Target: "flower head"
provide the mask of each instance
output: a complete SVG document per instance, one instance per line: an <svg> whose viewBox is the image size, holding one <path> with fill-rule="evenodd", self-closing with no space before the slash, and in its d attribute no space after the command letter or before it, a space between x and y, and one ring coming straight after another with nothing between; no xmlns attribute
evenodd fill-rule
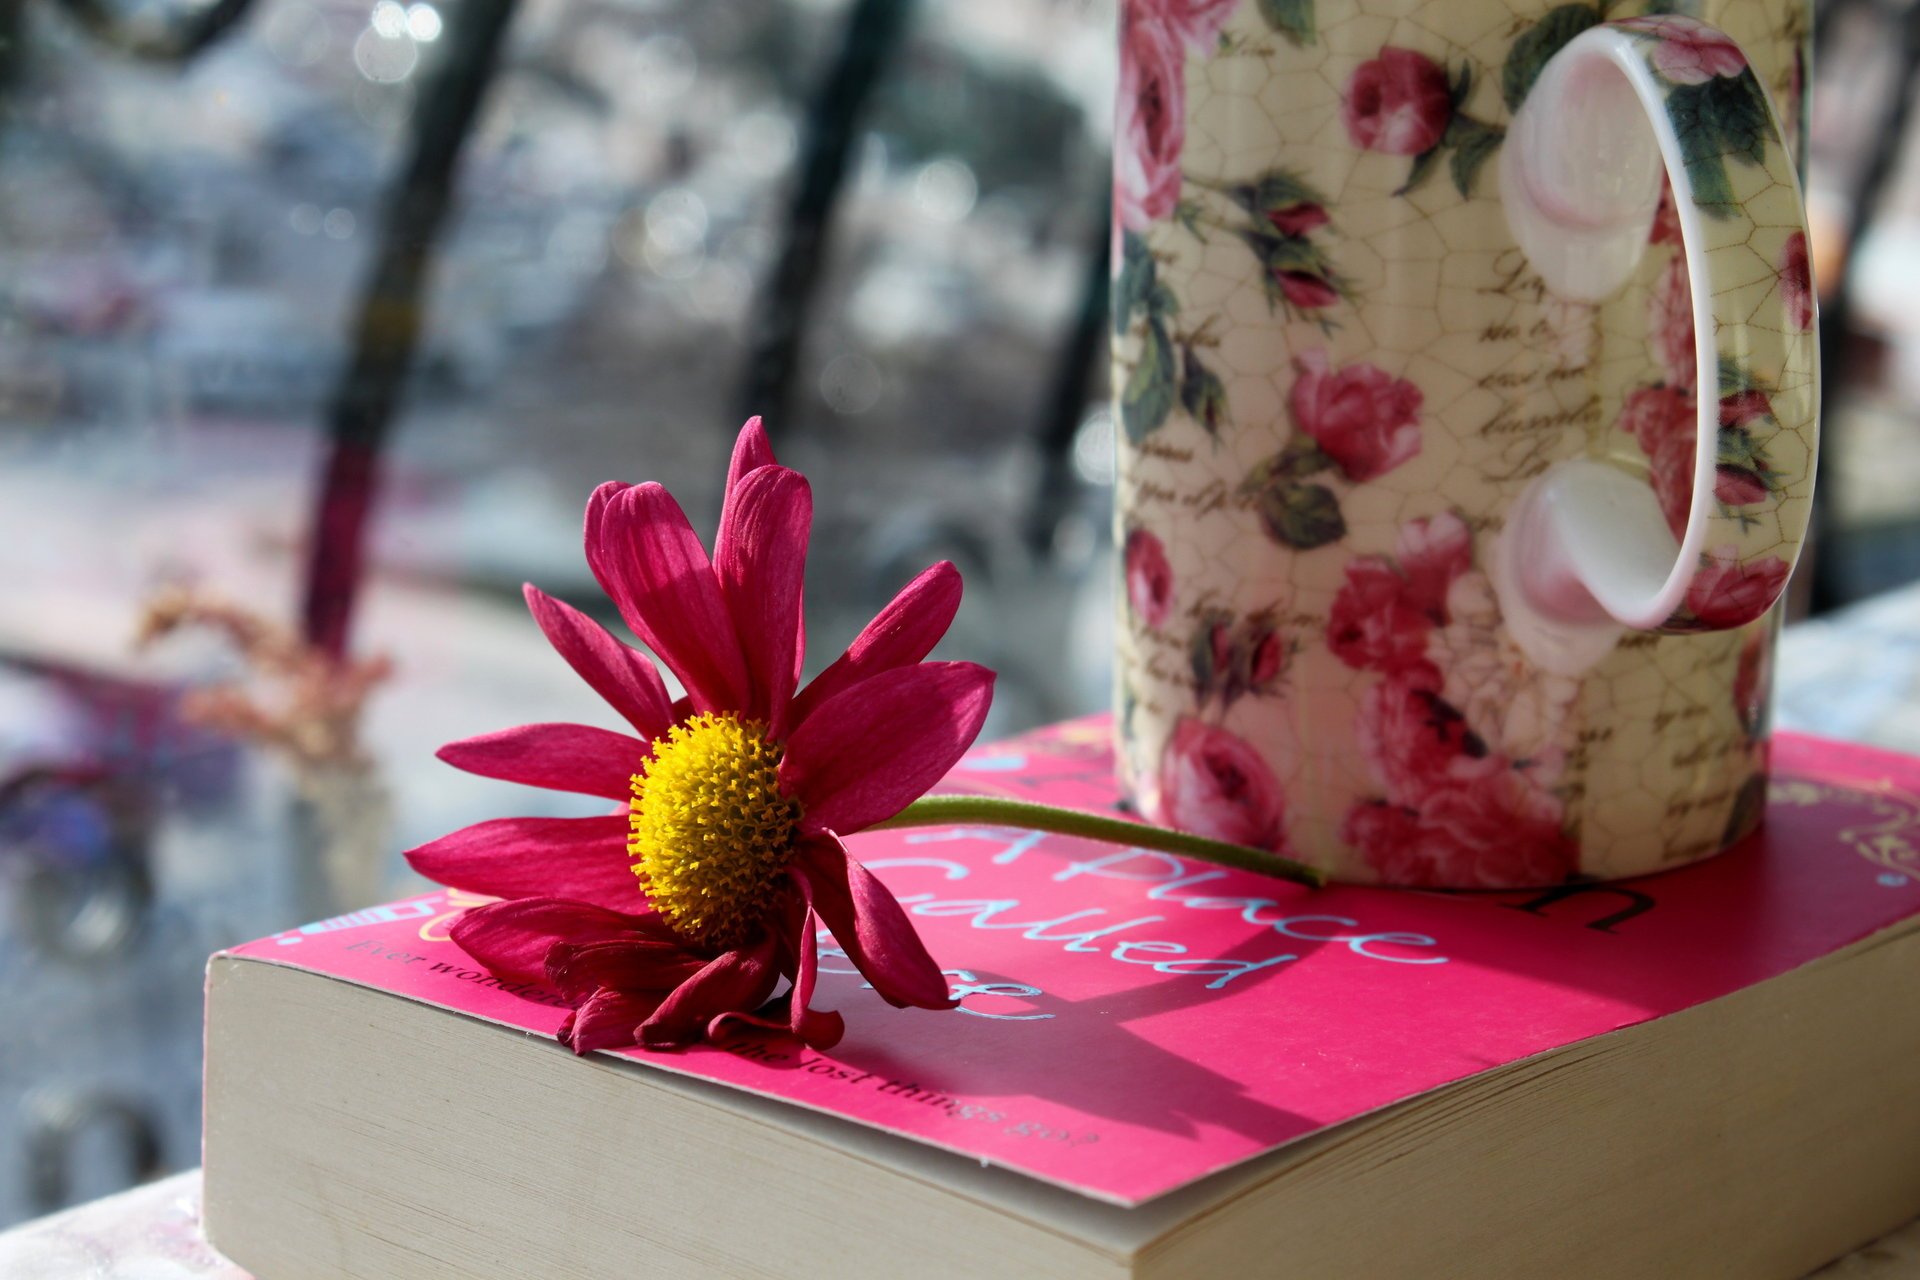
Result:
<svg viewBox="0 0 1920 1280"><path fill-rule="evenodd" d="M1295 426L1307 433L1338 466L1346 478L1357 483L1375 479L1420 453L1423 392L1410 381L1392 376L1371 363L1357 363L1333 370L1324 351L1309 351L1295 359L1296 378L1289 393L1289 410Z"/></svg>
<svg viewBox="0 0 1920 1280"><path fill-rule="evenodd" d="M1405 156L1421 155L1439 145L1454 114L1453 95L1444 69L1428 57L1413 50L1389 46L1381 49L1375 59L1362 63L1352 75L1342 106L1343 119L1352 143L1363 149Z"/></svg>
<svg viewBox="0 0 1920 1280"><path fill-rule="evenodd" d="M460 830L408 853L415 870L447 886L506 899L468 911L452 926L453 939L500 977L549 984L574 1008L560 1035L577 1053L635 1044L666 1049L752 1027L784 1029L821 1048L836 1042L841 1018L809 1009L823 924L876 991L896 1007L952 1008L946 982L894 897L848 854L840 838L892 817L944 776L977 735L991 698L993 673L972 664L922 661L952 621L961 594L958 573L946 562L924 571L806 688L797 688L802 656L801 586L812 508L805 478L777 464L757 418L744 427L735 448L712 559L673 499L659 484L603 484L587 506L587 561L628 625L687 689L673 702L653 662L581 614L529 585L525 594L536 621L563 658L634 730L631 735L580 725L534 724L448 744L440 758L482 776L620 800L625 810L605 817L497 819Z"/></svg>

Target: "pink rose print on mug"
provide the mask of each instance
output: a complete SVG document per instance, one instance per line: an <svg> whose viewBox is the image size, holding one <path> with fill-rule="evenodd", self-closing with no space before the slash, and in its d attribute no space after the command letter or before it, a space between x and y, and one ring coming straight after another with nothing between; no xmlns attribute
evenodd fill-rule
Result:
<svg viewBox="0 0 1920 1280"><path fill-rule="evenodd" d="M1118 105L1115 136L1114 205L1115 229L1144 230L1151 222L1172 214L1181 192L1180 160L1185 138L1185 48L1179 31L1158 16L1155 5L1129 0L1122 7Z"/></svg>
<svg viewBox="0 0 1920 1280"><path fill-rule="evenodd" d="M1710 219L1736 217L1740 206L1726 173L1728 160L1754 167L1762 166L1765 149L1758 129L1772 115L1763 91L1738 46L1722 33L1688 16L1660 14L1621 20L1614 24L1651 46L1651 68L1664 85L1667 110L1674 119L1688 121L1688 127L1677 132L1693 191L1693 203Z"/></svg>
<svg viewBox="0 0 1920 1280"><path fill-rule="evenodd" d="M1692 500L1698 406L1694 394L1657 385L1633 389L1625 398L1617 427L1633 435L1649 459L1649 482L1674 539L1683 540ZM1744 387L1724 393L1720 403L1714 495L1717 502L1731 510L1769 503L1778 491L1779 478L1753 428L1755 423L1772 422L1773 413L1769 395L1735 366L1722 370L1723 382Z"/></svg>
<svg viewBox="0 0 1920 1280"><path fill-rule="evenodd" d="M1469 728L1463 715L1442 698L1440 671L1423 659L1389 672L1384 680L1367 690L1356 726L1357 743L1382 789L1409 805L1419 805L1439 791L1450 789L1500 766L1481 738Z"/></svg>
<svg viewBox="0 0 1920 1280"><path fill-rule="evenodd" d="M1296 433L1279 453L1250 469L1236 496L1242 508L1256 510L1268 535L1283 546L1305 551L1339 541L1347 530L1336 492L1312 478L1331 472L1354 484L1377 479L1419 454L1424 395L1415 384L1363 361L1334 370L1322 350L1298 356L1287 408Z"/></svg>
<svg viewBox="0 0 1920 1280"><path fill-rule="evenodd" d="M1202 615L1187 647L1196 710L1205 710L1216 698L1222 714L1245 695L1274 696L1281 692L1284 677L1298 646L1281 635L1270 609L1240 619L1230 610L1210 609Z"/></svg>
<svg viewBox="0 0 1920 1280"><path fill-rule="evenodd" d="M1352 76L1343 102L1342 119L1355 146L1394 155L1414 156L1438 147L1453 113L1452 91L1444 68L1419 52L1390 46L1382 48L1376 58L1361 65Z"/></svg>
<svg viewBox="0 0 1920 1280"><path fill-rule="evenodd" d="M1154 225L1171 219L1204 243L1213 229L1243 242L1261 264L1269 308L1312 320L1328 333L1337 325L1329 313L1350 297L1350 287L1315 236L1332 224L1328 199L1290 170L1279 167L1250 177L1211 179L1183 172L1188 57L1207 57L1232 43L1224 28L1238 7L1237 0L1122 0L1119 105L1114 144L1113 253L1115 276L1112 309L1116 338L1139 332L1139 354L1121 375L1120 417L1130 440L1137 444L1180 411L1216 438L1231 419L1226 387L1203 353L1219 342L1207 323L1183 330L1181 298L1165 284L1145 234ZM1296 46L1313 42L1315 34L1314 0L1286 0L1257 6L1269 26ZM1223 216L1220 198L1236 207Z"/></svg>
<svg viewBox="0 0 1920 1280"><path fill-rule="evenodd" d="M1663 372L1666 385L1681 389L1692 389L1698 381L1697 351L1690 279L1683 254L1676 252L1669 259L1656 281L1649 301L1647 322L1652 350Z"/></svg>
<svg viewBox="0 0 1920 1280"><path fill-rule="evenodd" d="M1239 4L1239 0L1129 0L1165 24L1194 54L1205 56L1217 48L1223 28Z"/></svg>
<svg viewBox="0 0 1920 1280"><path fill-rule="evenodd" d="M1674 23L1668 15L1650 15L1622 20L1616 26L1657 37L1660 41L1652 56L1654 68L1663 78L1676 85L1700 85L1719 77L1737 77L1749 66L1738 45L1721 33L1696 22Z"/></svg>
<svg viewBox="0 0 1920 1280"><path fill-rule="evenodd" d="M1791 567L1780 557L1759 557L1742 563L1737 548L1728 544L1704 555L1702 564L1686 594L1686 610L1706 628L1723 629L1742 625L1761 617L1780 595Z"/></svg>
<svg viewBox="0 0 1920 1280"><path fill-rule="evenodd" d="M1288 398L1292 419L1339 468L1346 478L1357 483L1375 479L1415 456L1421 447L1420 414L1424 396L1412 382L1391 376L1372 364L1360 363L1332 371L1323 350L1307 353L1295 361L1297 376Z"/></svg>
<svg viewBox="0 0 1920 1280"><path fill-rule="evenodd" d="M1577 848L1564 834L1564 804L1533 777L1530 764L1495 753L1458 708L1446 699L1441 671L1425 656L1432 633L1449 622L1447 598L1455 583L1472 568L1472 533L1457 514L1445 513L1403 525L1393 558L1364 556L1351 562L1330 614L1326 643L1347 666L1383 677L1363 692L1355 729L1357 745L1381 793L1354 804L1343 821L1342 836L1387 883L1412 885L1494 886L1547 883L1566 878L1577 869Z"/></svg>
<svg viewBox="0 0 1920 1280"><path fill-rule="evenodd" d="M1779 286L1791 322L1801 333L1811 329L1814 319L1814 295L1806 233L1796 230L1789 235L1783 246L1778 264Z"/></svg>
<svg viewBox="0 0 1920 1280"><path fill-rule="evenodd" d="M1444 67L1419 51L1388 45L1353 71L1342 99L1342 120L1352 144L1364 150L1415 158L1407 178L1396 194L1404 194L1424 184L1445 154L1451 152L1450 173L1459 195L1471 198L1478 172L1504 139L1504 130L1468 115L1460 109L1471 88L1471 75L1465 68L1451 81Z"/></svg>
<svg viewBox="0 0 1920 1280"><path fill-rule="evenodd" d="M1379 556L1359 557L1347 563L1344 583L1330 610L1327 639L1330 650L1351 668L1388 673L1425 665L1429 633L1450 621L1445 602L1453 583L1471 567L1471 533L1459 516L1450 512L1403 525L1393 559Z"/></svg>
<svg viewBox="0 0 1920 1280"><path fill-rule="evenodd" d="M1285 848L1284 799L1281 786L1259 753L1239 736L1193 717L1184 717L1177 724L1164 749L1159 770L1161 820L1178 828L1223 841L1278 851Z"/></svg>
<svg viewBox="0 0 1920 1280"><path fill-rule="evenodd" d="M1341 839L1356 849L1385 883L1411 887L1500 887L1547 884L1568 879L1578 870L1578 847L1564 834L1564 812L1559 801L1512 770L1503 770L1437 795L1423 810L1374 799L1351 808L1341 826Z"/></svg>
<svg viewBox="0 0 1920 1280"><path fill-rule="evenodd" d="M1156 629L1164 625L1171 613L1174 586L1172 569L1160 539L1146 529L1136 528L1127 533L1124 550L1124 570L1128 599L1134 613L1147 627Z"/></svg>

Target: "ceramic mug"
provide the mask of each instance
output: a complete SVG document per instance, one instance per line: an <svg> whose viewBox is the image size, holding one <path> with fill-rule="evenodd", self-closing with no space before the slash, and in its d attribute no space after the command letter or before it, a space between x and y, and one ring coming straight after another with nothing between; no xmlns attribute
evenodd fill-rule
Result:
<svg viewBox="0 0 1920 1280"><path fill-rule="evenodd" d="M1124 580L1117 648L1119 758L1128 793L1148 818L1287 853L1353 881L1448 887L1523 887L1638 874L1706 857L1751 831L1763 811L1770 665L1779 598L1808 524L1817 423L1816 346L1803 207L1789 147L1797 140L1809 10L1803 0L1713 0L1649 5L1483 0L1124 0L1115 160L1114 388L1120 433L1116 523Z"/></svg>

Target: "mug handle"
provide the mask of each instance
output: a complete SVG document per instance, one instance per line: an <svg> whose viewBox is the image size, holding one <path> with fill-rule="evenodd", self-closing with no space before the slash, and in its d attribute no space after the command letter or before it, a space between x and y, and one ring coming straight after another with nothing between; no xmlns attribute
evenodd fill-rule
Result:
<svg viewBox="0 0 1920 1280"><path fill-rule="evenodd" d="M1524 644L1528 621L1560 636L1600 635L1606 648L1621 627L1668 633L1726 630L1754 621L1778 599L1808 532L1818 428L1818 357L1802 195L1777 114L1737 43L1712 26L1680 15L1660 15L1604 23L1575 37L1547 63L1514 118L1501 159L1502 200L1516 239L1554 294L1593 302L1624 285L1649 241L1664 168L1680 229L1689 295L1695 349L1689 378L1682 330L1665 381L1643 389L1696 420L1692 494L1682 535L1676 538L1648 481L1591 457L1559 462L1533 481L1510 509L1494 575Z"/></svg>

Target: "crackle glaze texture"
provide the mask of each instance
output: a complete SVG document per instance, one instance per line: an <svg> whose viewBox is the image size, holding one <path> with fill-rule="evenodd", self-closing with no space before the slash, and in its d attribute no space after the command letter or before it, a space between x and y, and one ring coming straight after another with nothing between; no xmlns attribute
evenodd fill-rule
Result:
<svg viewBox="0 0 1920 1280"><path fill-rule="evenodd" d="M1145 816L1310 861L1347 880L1447 887L1518 886L1638 874L1707 856L1749 831L1763 807L1774 599L1789 570L1811 498L1813 301L1790 158L1765 136L1768 95L1797 147L1810 16L1805 0L1709 0L1552 5L1515 0L1125 0L1115 153L1114 381L1121 432L1117 522L1123 572L1117 670L1120 773ZM1508 633L1485 566L1515 496L1555 461L1597 457L1644 477L1677 539L1692 507L1699 382L1686 260L1669 191L1630 284L1599 305L1555 298L1511 239L1499 199L1499 156L1510 120L1547 59L1582 29L1618 20L1642 42L1677 125L1712 277L1720 404L1717 466L1700 571L1663 633L1630 633L1585 671L1560 675L1533 664Z"/></svg>

